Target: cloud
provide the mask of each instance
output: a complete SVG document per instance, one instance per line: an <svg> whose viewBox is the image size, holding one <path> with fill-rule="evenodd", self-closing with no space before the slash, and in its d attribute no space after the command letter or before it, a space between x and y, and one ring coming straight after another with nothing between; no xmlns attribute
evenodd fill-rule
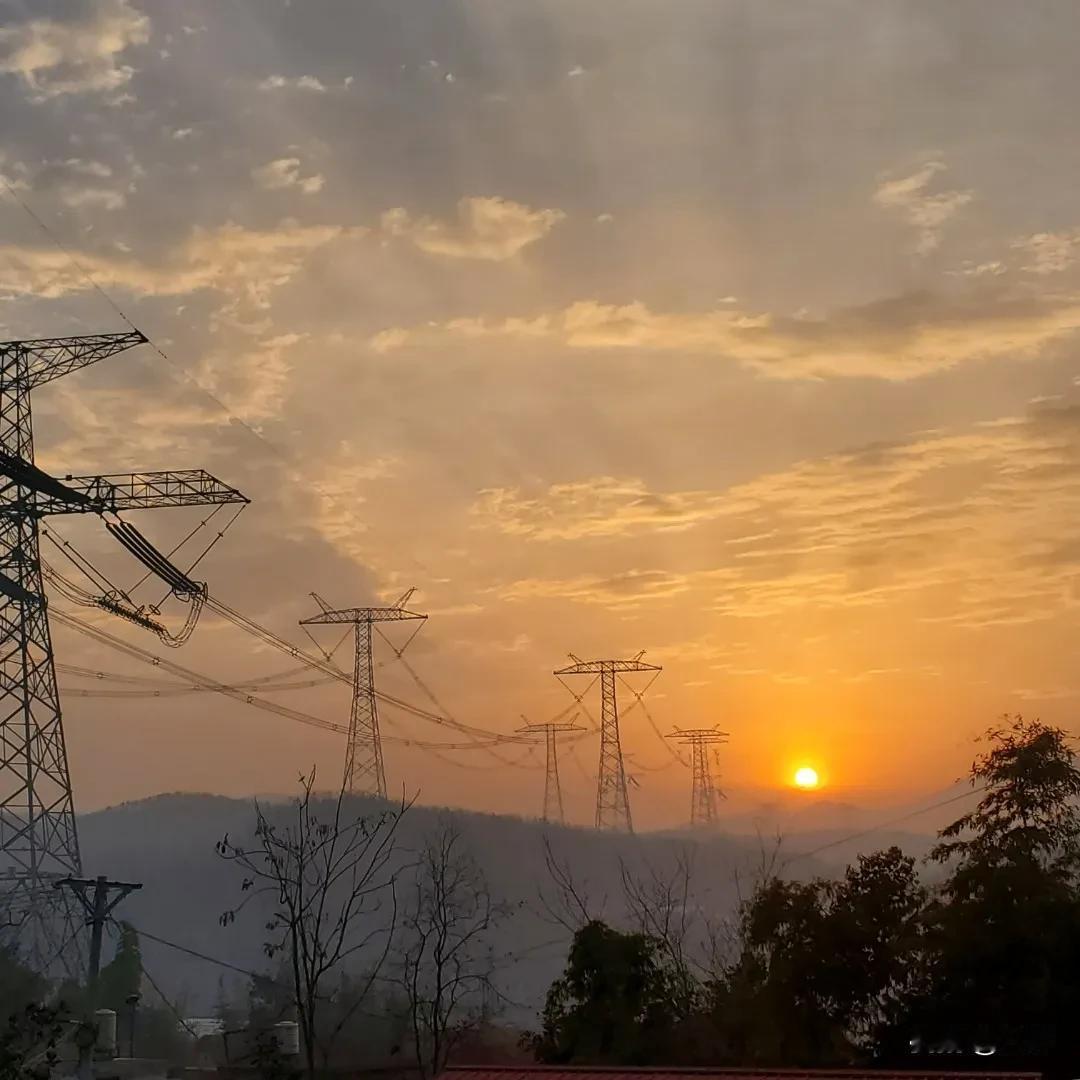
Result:
<svg viewBox="0 0 1080 1080"><path fill-rule="evenodd" d="M512 201L496 197L467 197L458 201L456 222L448 223L425 217L414 218L402 207L387 210L382 216L382 229L389 235L410 240L422 251L448 257L501 261L511 258L527 246L542 238L566 216L558 209L535 210Z"/></svg>
<svg viewBox="0 0 1080 1080"><path fill-rule="evenodd" d="M564 599L616 608L621 607L636 607L646 601L669 598L688 591L694 581L692 577L662 570L632 569L618 574L602 576L584 576L567 580L524 579L503 588L499 594L501 599L511 601L534 599Z"/></svg>
<svg viewBox="0 0 1080 1080"><path fill-rule="evenodd" d="M295 187L305 194L317 193L323 188L324 177L318 173L305 177L301 177L301 161L294 157L273 160L252 170L252 177L259 186L266 190L279 190Z"/></svg>
<svg viewBox="0 0 1080 1080"><path fill-rule="evenodd" d="M712 492L686 492L667 494L653 492L639 479L620 480L609 477L599 477L585 481L553 485L540 496L528 497L518 489L492 489L481 491L471 511L480 528L494 527L505 533L535 540L579 540L584 538L617 536L648 531L665 532L685 530L723 513L724 498Z"/></svg>
<svg viewBox="0 0 1080 1080"><path fill-rule="evenodd" d="M1009 272L1006 264L999 260L991 260L980 263L975 263L968 261L963 262L959 269L947 272L955 276L973 277L998 276Z"/></svg>
<svg viewBox="0 0 1080 1080"><path fill-rule="evenodd" d="M1023 251L1031 261L1021 268L1028 272L1039 275L1058 273L1067 270L1080 258L1080 228L1056 233L1041 232L1018 240L1011 244L1013 248Z"/></svg>
<svg viewBox="0 0 1080 1080"><path fill-rule="evenodd" d="M325 458L324 475L333 478L328 486L319 486L320 498L303 511L314 531L341 554L361 564L371 564L374 557L375 542L369 533L372 515L366 503L372 484L394 477L401 463L397 457L386 455L366 458L349 440L344 440Z"/></svg>
<svg viewBox="0 0 1080 1080"><path fill-rule="evenodd" d="M1080 296L1024 296L986 290L948 295L913 293L837 311L821 319L745 311L731 305L707 311L659 312L638 301L618 306L585 299L555 313L498 320L459 318L440 324L384 332L368 344L384 352L408 344L441 347L453 339L552 343L572 349L698 354L736 363L774 378L855 377L902 380L920 377L977 360L1031 357L1049 343L1080 327Z"/></svg>
<svg viewBox="0 0 1080 1080"><path fill-rule="evenodd" d="M327 88L317 77L310 75L303 75L295 77L291 77L275 74L261 80L257 85L260 90L268 91L282 89L290 89L323 93L327 92Z"/></svg>
<svg viewBox="0 0 1080 1080"><path fill-rule="evenodd" d="M873 201L882 208L899 213L918 233L915 250L919 255L927 255L939 245L943 227L956 212L971 202L975 194L970 190L948 190L932 192L929 189L938 175L946 171L946 165L940 161L929 161L908 176L882 182L873 195Z"/></svg>
<svg viewBox="0 0 1080 1080"><path fill-rule="evenodd" d="M409 337L409 332L403 328L395 327L381 331L370 338L369 345L376 353L385 354L407 344Z"/></svg>
<svg viewBox="0 0 1080 1080"><path fill-rule="evenodd" d="M134 180L117 177L112 167L100 161L74 158L48 162L34 174L33 187L36 192L53 194L64 206L73 209L95 208L110 211L122 209L126 205L128 192L134 188Z"/></svg>
<svg viewBox="0 0 1080 1080"><path fill-rule="evenodd" d="M911 622L979 627L1024 624L1080 606L1080 544L1066 541L1080 512L1080 407L1063 407L942 434L815 459L715 492L657 492L638 480L613 481L608 478L554 486L526 498L516 493L480 504L486 521L500 532L540 542L573 541L577 565L591 561L585 541L602 539L602 573L511 581L499 587L504 600L559 599L620 609L694 593L694 606L721 615L754 620L817 612L889 608ZM664 527L643 508L652 504L675 509L680 530L696 529L693 540L668 550L664 568L643 567L637 537ZM702 551L715 551L715 558L701 561ZM685 552L698 553L688 566Z"/></svg>
<svg viewBox="0 0 1080 1080"><path fill-rule="evenodd" d="M230 414L252 425L279 416L285 400L293 365L289 357L303 340L304 335L291 333L264 339L248 350L225 349L211 352L203 357L194 375L195 382L223 403Z"/></svg>
<svg viewBox="0 0 1080 1080"><path fill-rule="evenodd" d="M251 230L230 222L212 229L194 228L188 239L166 253L159 263L79 251L76 262L65 252L52 247L0 246L0 290L9 294L52 298L93 289L95 282L105 289L118 288L139 296L182 295L213 288L227 298L232 309L242 304L258 309L266 309L272 291L292 281L313 251L344 235L357 235L362 231L336 226L303 226L288 219L272 230Z"/></svg>
<svg viewBox="0 0 1080 1080"><path fill-rule="evenodd" d="M36 18L0 29L0 72L18 75L31 91L33 100L41 101L65 94L117 91L131 80L133 68L118 62L119 56L132 46L144 44L149 40L150 20L124 0L99 0L84 17L65 22L46 17Z"/></svg>

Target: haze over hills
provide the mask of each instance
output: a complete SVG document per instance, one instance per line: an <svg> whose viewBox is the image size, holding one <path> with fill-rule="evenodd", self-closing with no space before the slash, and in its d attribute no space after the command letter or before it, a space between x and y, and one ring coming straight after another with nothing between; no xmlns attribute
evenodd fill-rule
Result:
<svg viewBox="0 0 1080 1080"><path fill-rule="evenodd" d="M620 881L620 861L634 876L671 875L681 854L690 854L693 865L692 903L716 922L731 914L775 845L775 829L756 832L747 818L730 822L746 828L709 834L673 832L628 836L567 827L554 827L513 817L416 806L407 811L399 832L398 867L404 882L408 864L426 836L447 818L455 824L486 877L494 899L506 902L513 911L492 936L497 986L509 1002L508 1019L530 1024L548 986L564 965L569 934L544 907L540 895L554 896L544 859L545 837L587 896L592 913L622 924L628 918ZM206 794L167 794L87 814L79 823L86 872L142 882L143 889L127 898L117 915L144 931L142 946L147 968L164 992L192 1015L213 1010L221 978L234 995L246 994L246 979L238 973L153 941L149 933L243 970L269 972L263 949L265 918L255 909L246 910L227 929L219 924L220 914L240 901L240 872L217 856L213 846L227 833L234 839L250 836L254 821L253 801ZM930 842L925 836L884 831L833 846L819 857L796 857L784 871L800 879L835 870L856 853L898 843L918 857ZM838 830L818 828L790 834L781 849L781 858L836 841ZM286 796L262 799L272 818L289 813ZM806 824L835 822L838 810L820 805ZM378 809L374 800L356 800L360 812Z"/></svg>

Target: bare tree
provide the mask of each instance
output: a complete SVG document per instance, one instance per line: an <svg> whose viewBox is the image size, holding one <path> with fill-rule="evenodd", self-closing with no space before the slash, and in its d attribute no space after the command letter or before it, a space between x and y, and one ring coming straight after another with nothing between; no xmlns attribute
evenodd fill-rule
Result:
<svg viewBox="0 0 1080 1080"><path fill-rule="evenodd" d="M454 1045L486 1019L494 989L492 985L493 963L488 938L493 927L508 913L505 906L493 902L482 871L464 847L458 828L446 821L427 840L416 867L411 896L404 913L399 961L401 984L407 998L418 1066L423 1076L432 1077L441 1072Z"/></svg>
<svg viewBox="0 0 1080 1080"><path fill-rule="evenodd" d="M589 895L586 883L576 881L568 859L560 859L553 850L549 837L543 836L544 861L552 889L546 893L542 887L538 891L540 903L550 920L573 934L586 925L600 918L606 905L606 895L596 904Z"/></svg>
<svg viewBox="0 0 1080 1080"><path fill-rule="evenodd" d="M664 873L647 863L645 877L637 877L631 873L624 860L620 858L619 864L624 896L630 915L639 931L655 940L672 973L675 999L672 1003L680 1017L689 1016L696 1003L700 986L700 979L707 969L707 955L704 961L695 956L696 947L702 944L701 938L708 936L699 930L706 920L692 894L695 852L693 848L684 847L676 855L675 864L670 873Z"/></svg>
<svg viewBox="0 0 1080 1080"><path fill-rule="evenodd" d="M277 825L257 802L255 836L250 844L235 844L227 834L216 846L217 853L246 872L240 888L246 895L240 904L221 915L221 925L231 924L242 909L259 897L268 897L271 907L264 950L270 959L283 954L290 971L294 1001L309 1077L315 1076L317 1050L326 1067L333 1043L366 996L388 954L398 914L392 862L398 825L410 804L403 802L395 809L368 817L347 818L344 788L339 792L325 820L319 813L314 770L300 779L301 791L285 824ZM320 1023L330 982L339 981L348 962L365 970L351 1002L334 1010L334 1018L326 1031Z"/></svg>

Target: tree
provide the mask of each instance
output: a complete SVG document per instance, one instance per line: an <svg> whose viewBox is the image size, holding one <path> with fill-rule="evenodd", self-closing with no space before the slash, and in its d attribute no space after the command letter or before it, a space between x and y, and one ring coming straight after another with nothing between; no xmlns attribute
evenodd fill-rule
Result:
<svg viewBox="0 0 1080 1080"><path fill-rule="evenodd" d="M972 787L985 792L977 807L942 830L940 843L929 853L932 861L953 862L954 868L945 890L951 898L968 899L979 894L988 884L987 870L996 869L1034 873L1041 886L1054 882L1071 884L1080 863L1080 814L1076 801L1080 794L1080 776L1066 731L1018 716L1001 726L993 727L983 736L992 748L973 762L969 777Z"/></svg>
<svg viewBox="0 0 1080 1080"><path fill-rule="evenodd" d="M42 1000L47 990L47 983L45 979L32 970L24 963L13 945L5 943L0 946L0 1022L5 1022L8 1017L21 1012L28 1006Z"/></svg>
<svg viewBox="0 0 1080 1080"><path fill-rule="evenodd" d="M59 1060L56 1049L64 1033L68 1017L63 1006L46 1006L38 1004L30 1004L19 1010L11 1013L4 1028L0 1030L0 1080L47 1080Z"/></svg>
<svg viewBox="0 0 1080 1080"><path fill-rule="evenodd" d="M929 1044L949 1040L961 1047L995 1046L999 1055L1048 1068L1076 1061L1072 1046L1080 993L1076 959L1080 954L1080 896L1076 883L1080 858L1080 776L1067 734L1059 729L1017 717L987 731L988 750L973 762L969 782L984 793L976 808L943 829L930 857L950 870L926 918L931 957L929 990L914 1000L890 1037L891 1050L913 1039Z"/></svg>
<svg viewBox="0 0 1080 1080"><path fill-rule="evenodd" d="M852 1049L829 1006L827 983L830 883L820 880L804 883L773 879L759 886L742 910L739 929L740 951L737 960L713 987L713 1012L724 1056L752 1065L799 1064L834 1064L850 1057Z"/></svg>
<svg viewBox="0 0 1080 1080"><path fill-rule="evenodd" d="M489 932L507 912L505 906L493 903L483 874L473 858L462 847L461 835L452 824L445 822L427 839L416 868L410 900L404 917L400 958L400 981L407 1000L418 1067L425 1078L440 1074L455 1044L485 1020L491 993L492 960L488 940Z"/></svg>
<svg viewBox="0 0 1080 1080"><path fill-rule="evenodd" d="M240 890L246 895L239 907L225 911L220 920L226 926L255 898L265 898L269 904L264 950L268 958L286 957L308 1077L315 1077L317 1055L326 1067L336 1037L361 1004L386 957L396 921L397 908L392 861L397 828L409 805L404 802L395 809L369 817L347 818L345 790L340 790L325 821L314 797L315 770L301 780L301 791L286 825L276 824L257 802L254 839L250 844L234 843L227 834L217 846L218 855L245 871ZM364 966L368 976L354 990L356 996L329 1031L320 1024L329 986L349 963Z"/></svg>
<svg viewBox="0 0 1080 1080"><path fill-rule="evenodd" d="M528 1040L537 1059L548 1064L604 1064L641 1065L664 1062L669 1056L676 1019L671 1006L676 980L664 962L659 941L643 933L623 933L599 921L589 922L575 933L564 974L553 983L546 996L541 1033Z"/></svg>
<svg viewBox="0 0 1080 1080"><path fill-rule="evenodd" d="M925 915L928 896L916 870L915 861L896 847L858 858L856 865L848 867L844 878L832 892L827 940L823 944L828 956L826 990L834 1015L840 1020L850 1041L862 1050L874 1050L883 1030L893 1024L912 996L925 990Z"/></svg>
<svg viewBox="0 0 1080 1080"><path fill-rule="evenodd" d="M684 849L677 854L673 870L666 874L650 865L644 878L634 875L621 858L619 866L625 901L638 931L655 942L670 974L673 986L672 1008L679 1020L686 1020L695 1012L701 991L701 977L704 971L703 965L694 960L694 936L700 914L694 911L691 894L694 866L694 853L692 849ZM705 936L711 945L713 936L705 926Z"/></svg>
<svg viewBox="0 0 1080 1080"><path fill-rule="evenodd" d="M828 1065L851 1062L874 1049L882 1028L893 1022L922 981L922 918L927 898L912 861L896 847L859 859L841 881L788 882L775 878L761 885L743 908L740 928L741 948L738 958L714 987L713 1008L723 1054L736 1061L758 1064Z"/></svg>
<svg viewBox="0 0 1080 1080"><path fill-rule="evenodd" d="M121 1015L125 1012L127 999L132 995L139 993L142 979L142 959L137 932L129 923L120 923L120 937L117 943L113 960L100 971L97 992L97 1000L101 1007L114 1010Z"/></svg>

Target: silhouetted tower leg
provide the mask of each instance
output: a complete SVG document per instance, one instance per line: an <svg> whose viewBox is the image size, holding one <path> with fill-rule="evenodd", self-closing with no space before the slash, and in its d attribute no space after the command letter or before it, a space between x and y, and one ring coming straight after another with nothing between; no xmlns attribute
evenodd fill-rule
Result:
<svg viewBox="0 0 1080 1080"><path fill-rule="evenodd" d="M715 813L712 785L706 748L699 740L693 744L693 783L691 821L691 825L710 824L714 821Z"/></svg>
<svg viewBox="0 0 1080 1080"><path fill-rule="evenodd" d="M549 725L546 731L546 769L544 806L543 821L548 822L554 821L560 824L564 824L564 814L558 766L556 733L553 727Z"/></svg>
<svg viewBox="0 0 1080 1080"><path fill-rule="evenodd" d="M34 511L35 491L16 482L0 485L0 572L22 590L23 596L0 594L0 750L4 783L0 791L0 844L7 862L35 888L45 878L82 874L70 778L39 555L39 520ZM30 401L29 350L15 346L3 355L0 370L0 451L24 461L33 461L34 452Z"/></svg>
<svg viewBox="0 0 1080 1080"><path fill-rule="evenodd" d="M371 620L356 623L353 694L344 775L345 789L350 793L366 793L385 798L387 790L380 735L374 677L374 662Z"/></svg>
<svg viewBox="0 0 1080 1080"><path fill-rule="evenodd" d="M407 610L404 606L415 590L410 589L392 607L333 609L316 593L311 594L321 608L321 614L301 621L300 625L352 624L355 628L355 655L352 702L343 780L345 790L350 793L375 795L385 799L387 788L379 727L374 669L373 628L375 623L411 620L426 620L427 616Z"/></svg>
<svg viewBox="0 0 1080 1080"><path fill-rule="evenodd" d="M530 724L526 721L525 726L517 730L522 734L534 736L544 735L546 752L546 770L542 821L564 824L565 820L558 765L558 738L560 734L585 731L571 720L565 722L550 722L539 724Z"/></svg>
<svg viewBox="0 0 1080 1080"><path fill-rule="evenodd" d="M641 653L629 660L607 660L583 661L572 655L573 665L554 672L559 676L570 674L600 674L602 696L601 739L595 823L596 828L633 832L632 819L621 747L616 689L616 676L623 672L642 671L660 672L661 667L641 662Z"/></svg>
<svg viewBox="0 0 1080 1080"><path fill-rule="evenodd" d="M20 944L33 955L44 947L73 974L65 944L75 936L74 903L51 887L55 881L82 873L72 789L55 670L39 546L39 519L48 514L103 514L121 509L247 501L243 496L200 471L55 478L35 466L31 398L34 388L147 341L137 330L126 333L0 342L0 872L0 924L19 927Z"/></svg>
<svg viewBox="0 0 1080 1080"><path fill-rule="evenodd" d="M692 785L690 822L692 827L713 825L717 818L717 802L724 795L715 785L709 754L713 747L727 741L727 733L711 728L706 729L677 730L668 737L690 745L692 753Z"/></svg>
<svg viewBox="0 0 1080 1080"><path fill-rule="evenodd" d="M601 720L601 738L596 816L595 822L597 829L612 829L633 832L633 826L620 739L618 709L614 671L606 666L601 676L602 705Z"/></svg>

